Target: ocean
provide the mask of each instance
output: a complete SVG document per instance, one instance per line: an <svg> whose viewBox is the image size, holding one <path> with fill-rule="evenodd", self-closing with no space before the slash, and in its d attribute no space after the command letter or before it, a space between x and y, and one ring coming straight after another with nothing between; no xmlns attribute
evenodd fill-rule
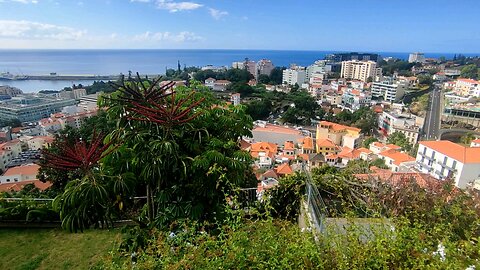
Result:
<svg viewBox="0 0 480 270"><path fill-rule="evenodd" d="M0 73L5 72L21 75L45 75L53 72L59 75L75 75L79 74L98 75L107 75L126 74L130 71L142 74L164 74L167 68L177 68L177 61L180 61L181 66L203 66L207 65L220 66L230 66L233 61L242 61L246 58L256 61L264 58L269 59L277 66L288 66L292 63L305 66L310 64L319 59L323 59L326 54L335 53L331 51L291 51L269 50L0 50ZM25 92L36 92L40 90L59 90L74 83L89 84L93 81L0 81L0 85L8 85L20 88ZM390 56L402 59L408 59L408 53L398 53L378 52L384 57ZM451 59L454 54L426 53L426 57L437 57L444 56Z"/></svg>

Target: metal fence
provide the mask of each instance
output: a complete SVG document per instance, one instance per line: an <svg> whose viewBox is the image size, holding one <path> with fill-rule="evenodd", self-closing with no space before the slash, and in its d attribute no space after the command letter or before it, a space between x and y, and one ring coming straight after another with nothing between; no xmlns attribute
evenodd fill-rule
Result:
<svg viewBox="0 0 480 270"><path fill-rule="evenodd" d="M305 173L307 177L306 182L306 200L307 208L312 226L316 229L318 233L322 233L322 234L326 232L326 223L325 225L327 214L327 208L321 195L318 189L314 183L313 183L311 175L309 171L303 165L302 169L304 173Z"/></svg>

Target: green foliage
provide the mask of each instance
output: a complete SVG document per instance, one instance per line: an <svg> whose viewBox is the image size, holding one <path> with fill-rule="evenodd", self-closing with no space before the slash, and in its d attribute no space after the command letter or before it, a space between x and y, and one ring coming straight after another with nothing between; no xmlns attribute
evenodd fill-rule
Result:
<svg viewBox="0 0 480 270"><path fill-rule="evenodd" d="M368 150L369 148L371 144L371 143L376 142L379 140L374 137L369 137L367 138L363 141L363 147L367 148Z"/></svg>
<svg viewBox="0 0 480 270"><path fill-rule="evenodd" d="M275 85L279 85L283 83L282 81L283 75L283 70L287 68L283 67L276 67L271 71L270 76L270 82Z"/></svg>
<svg viewBox="0 0 480 270"><path fill-rule="evenodd" d="M216 235L208 234L200 228L182 227L172 232L160 232L151 238L156 240L151 242L144 252L139 254L135 268L140 269L306 269L321 268L324 263L321 259L322 255L310 233L302 233L296 224L284 221L268 221L246 222L237 230L231 230L225 227ZM107 269L132 268L132 261L128 258L129 254L125 254L124 260L115 259L122 254L116 254L116 257L106 261L102 268Z"/></svg>
<svg viewBox="0 0 480 270"><path fill-rule="evenodd" d="M17 127L21 127L22 125L19 119L12 119L6 120L2 119L0 122L0 127L6 127L8 126L13 128Z"/></svg>
<svg viewBox="0 0 480 270"><path fill-rule="evenodd" d="M401 147L402 149L403 150L407 152L411 151L412 147L413 147L408 140L404 133L398 131L391 134L387 137L387 143L390 144L394 144Z"/></svg>
<svg viewBox="0 0 480 270"><path fill-rule="evenodd" d="M266 210L270 212L270 216L283 219L289 220L293 222L297 220L299 213L301 200L305 192L305 175L296 173L297 174L284 177L279 180L279 184L273 188L269 189L264 196L267 198L267 203Z"/></svg>
<svg viewBox="0 0 480 270"><path fill-rule="evenodd" d="M361 129L362 133L369 135L371 135L373 130L377 128L378 123L378 119L377 115L371 108L367 107L362 107L353 113L348 110L344 110L336 115L327 120L347 125L354 126Z"/></svg>
<svg viewBox="0 0 480 270"><path fill-rule="evenodd" d="M402 75L406 73L409 73L411 69L415 64L413 63L408 63L407 61L397 60L389 60L388 62L386 61L382 61L380 65L384 74L387 75L393 75L394 72L397 72Z"/></svg>
<svg viewBox="0 0 480 270"><path fill-rule="evenodd" d="M311 96L305 91L297 91L296 93L288 95L294 105L289 107L288 108L281 117L284 122L296 124L311 125L311 120L316 118L317 113L320 109L320 106L316 103L315 99Z"/></svg>
<svg viewBox="0 0 480 270"><path fill-rule="evenodd" d="M261 74L258 76L257 83L262 84L268 84L270 82L270 78L269 76L264 74Z"/></svg>
<svg viewBox="0 0 480 270"><path fill-rule="evenodd" d="M433 79L431 75L418 75L417 77L419 86L420 85L427 86L431 87L433 84Z"/></svg>
<svg viewBox="0 0 480 270"><path fill-rule="evenodd" d="M246 111L254 120L265 119L269 116L272 110L272 102L266 99L261 99L263 100L254 100L248 103Z"/></svg>
<svg viewBox="0 0 480 270"><path fill-rule="evenodd" d="M236 82L234 83L233 83L228 86L228 90L234 92L240 93L242 97L247 97L254 93L254 88L244 82Z"/></svg>
<svg viewBox="0 0 480 270"><path fill-rule="evenodd" d="M463 67L462 67L460 76L463 78L467 78L476 79L480 76L479 75L480 70L477 65L473 64L471 64Z"/></svg>
<svg viewBox="0 0 480 270"><path fill-rule="evenodd" d="M461 143L469 146L472 141L476 139L476 137L473 133L469 132L467 133L460 138L460 141Z"/></svg>

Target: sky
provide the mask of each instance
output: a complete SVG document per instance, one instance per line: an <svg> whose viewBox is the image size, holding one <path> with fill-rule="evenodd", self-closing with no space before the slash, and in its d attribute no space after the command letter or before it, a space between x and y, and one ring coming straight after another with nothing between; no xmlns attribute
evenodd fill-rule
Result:
<svg viewBox="0 0 480 270"><path fill-rule="evenodd" d="M0 49L243 49L292 50L406 52L480 53L480 0L289 0L107 0L84 1L70 0L0 0Z"/></svg>

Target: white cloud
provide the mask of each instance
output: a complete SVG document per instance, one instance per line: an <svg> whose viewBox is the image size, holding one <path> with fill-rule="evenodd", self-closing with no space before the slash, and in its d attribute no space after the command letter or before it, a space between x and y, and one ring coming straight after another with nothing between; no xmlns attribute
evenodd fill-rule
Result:
<svg viewBox="0 0 480 270"><path fill-rule="evenodd" d="M0 38L10 38L27 40L36 39L68 40L77 40L83 37L86 33L86 31L76 29L68 27L55 25L36 22L21 20L23 21L7 20L0 20Z"/></svg>
<svg viewBox="0 0 480 270"><path fill-rule="evenodd" d="M158 42L163 41L168 42L181 43L198 41L203 40L203 38L191 32L185 31L175 34L170 32L151 32L147 31L147 32L137 35L133 36L133 40L138 41L147 41L152 42L150 41Z"/></svg>
<svg viewBox="0 0 480 270"><path fill-rule="evenodd" d="M172 0L130 0L130 2L151 3L155 3L155 6L159 9L167 10L172 13L179 12L179 11L194 10L203 7L203 5L198 3L188 1L180 2L176 2Z"/></svg>
<svg viewBox="0 0 480 270"><path fill-rule="evenodd" d="M38 0L0 0L0 3L7 2L13 2L25 4L37 4L38 2Z"/></svg>
<svg viewBox="0 0 480 270"><path fill-rule="evenodd" d="M227 11L223 11L211 8L209 8L209 12L212 17L217 20L221 19L223 16L227 16L229 13Z"/></svg>
<svg viewBox="0 0 480 270"><path fill-rule="evenodd" d="M157 0L156 3L156 7L160 9L168 10L168 11L173 13L175 12L189 10L194 10L202 7L204 5L193 2L174 2L170 0Z"/></svg>

